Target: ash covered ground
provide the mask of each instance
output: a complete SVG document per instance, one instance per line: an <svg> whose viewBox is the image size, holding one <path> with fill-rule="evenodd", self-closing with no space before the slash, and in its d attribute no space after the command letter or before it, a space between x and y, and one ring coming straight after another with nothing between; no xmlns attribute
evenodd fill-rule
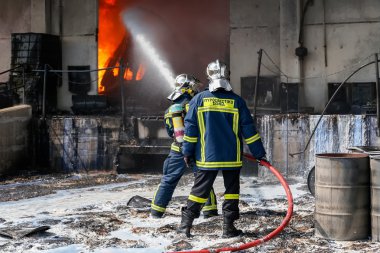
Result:
<svg viewBox="0 0 380 253"><path fill-rule="evenodd" d="M13 178L0 182L0 230L12 232L13 238L0 237L0 252L22 252L77 253L81 252L112 253L131 252L142 253L149 252L153 253L182 250L225 247L229 245L238 245L262 237L277 227L281 222L286 213L287 203L284 192L280 184L275 182L265 182L252 177L241 177L241 198L240 202L241 218L236 222L236 226L245 232L244 237L225 239L221 238L222 215L208 219L201 218L197 219L192 230L193 237L189 239L176 233L175 230L180 221L180 207L185 203L192 184L193 177L190 173L182 178L175 192L174 197L167 210L165 218L161 219L150 218L148 208L135 208L127 205L128 200L135 195L151 198L160 180L160 175L112 175L108 174L96 175L76 175L55 175ZM294 215L288 227L277 237L257 247L243 252L380 252L380 243L374 243L369 240L348 242L338 242L314 237L314 199L308 191L304 179L292 179L290 183L294 198ZM219 211L221 206L224 187L222 177L218 177L214 187L217 194ZM50 226L50 230L23 237L21 231L40 226Z"/></svg>

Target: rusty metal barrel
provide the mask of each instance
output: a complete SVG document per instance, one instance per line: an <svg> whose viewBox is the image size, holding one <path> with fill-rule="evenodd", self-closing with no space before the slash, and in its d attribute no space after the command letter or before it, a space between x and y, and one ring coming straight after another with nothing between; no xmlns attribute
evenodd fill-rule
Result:
<svg viewBox="0 0 380 253"><path fill-rule="evenodd" d="M334 153L316 154L315 193L315 236L336 240L354 240L367 239L370 235L370 175L369 156L365 154Z"/></svg>
<svg viewBox="0 0 380 253"><path fill-rule="evenodd" d="M371 156L370 169L371 167L371 207L372 205L371 214L372 240L378 242L380 241L380 156Z"/></svg>

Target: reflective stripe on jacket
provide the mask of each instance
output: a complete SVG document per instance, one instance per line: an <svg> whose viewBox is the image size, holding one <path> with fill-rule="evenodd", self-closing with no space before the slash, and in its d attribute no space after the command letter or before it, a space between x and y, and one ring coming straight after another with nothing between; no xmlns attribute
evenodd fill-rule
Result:
<svg viewBox="0 0 380 253"><path fill-rule="evenodd" d="M195 156L196 160L196 164L199 169L239 169L242 165L242 151L243 149L242 140L245 140L253 156L257 158L261 158L266 155L261 139L254 126L252 117L243 99L232 91L228 92L223 90L216 91L212 93L207 90L196 95L190 102L189 110L185 118L185 135L182 150L183 154L187 156Z"/></svg>

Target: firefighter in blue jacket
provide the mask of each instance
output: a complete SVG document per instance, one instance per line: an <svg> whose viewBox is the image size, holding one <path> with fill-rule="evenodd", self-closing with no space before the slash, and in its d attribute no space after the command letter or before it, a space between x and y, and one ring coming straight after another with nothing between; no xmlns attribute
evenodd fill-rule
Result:
<svg viewBox="0 0 380 253"><path fill-rule="evenodd" d="M229 80L229 71L226 65L217 60L208 64L207 71L209 81L209 89L198 94L189 102L189 110L185 118L185 135L182 150L186 164L194 158L198 172L195 177L195 181L188 199L186 207L182 209L182 217L178 232L185 233L189 238L193 220L199 217L202 205L207 201L208 194L215 180L219 170L222 170L225 189L223 207L223 237L234 237L243 233L234 226L233 222L239 218L239 193L240 189L239 178L242 161L243 138L256 160L264 159L265 151L259 135L255 128L252 117L243 99L233 92Z"/></svg>
<svg viewBox="0 0 380 253"><path fill-rule="evenodd" d="M161 218L165 212L167 206L171 199L175 189L180 179L188 166L186 164L182 152L182 146L184 134L184 117L188 108L189 101L198 93L200 86L200 82L195 77L185 74L179 74L175 80L175 90L167 98L174 103L165 111L165 125L168 135L174 139L170 152L163 165L163 175L160 184L153 197L151 205L151 216L155 218ZM207 195L208 199L203 206L202 210L205 217L206 218L217 215L217 205L215 193L211 187ZM195 170L193 174L197 174Z"/></svg>

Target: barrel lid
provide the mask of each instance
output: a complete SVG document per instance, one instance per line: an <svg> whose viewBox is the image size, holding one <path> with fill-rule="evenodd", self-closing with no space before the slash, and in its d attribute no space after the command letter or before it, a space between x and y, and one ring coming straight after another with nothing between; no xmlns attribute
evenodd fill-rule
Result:
<svg viewBox="0 0 380 253"><path fill-rule="evenodd" d="M338 159L340 158L344 159L357 158L365 158L369 157L369 155L360 153L319 153L321 154L316 154L316 157L321 158L334 158Z"/></svg>
<svg viewBox="0 0 380 253"><path fill-rule="evenodd" d="M359 152L371 155L380 155L380 146L355 146L351 147L348 147L347 149L354 152Z"/></svg>
<svg viewBox="0 0 380 253"><path fill-rule="evenodd" d="M371 155L370 158L376 160L380 160L380 155Z"/></svg>

